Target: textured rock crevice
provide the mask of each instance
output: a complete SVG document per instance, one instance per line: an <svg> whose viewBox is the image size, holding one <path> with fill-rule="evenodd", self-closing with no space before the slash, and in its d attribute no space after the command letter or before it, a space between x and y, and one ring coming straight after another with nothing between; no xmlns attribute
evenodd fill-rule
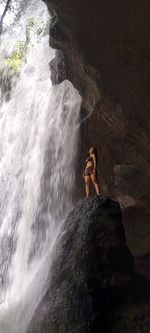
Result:
<svg viewBox="0 0 150 333"><path fill-rule="evenodd" d="M149 95L150 77L150 61L149 57L150 51L150 23L149 19L150 5L149 1L127 0L116 1L100 0L93 1L89 0L85 1L75 0L45 0L54 18L50 34L50 45L63 53L66 76L79 91L83 99L81 118L90 115L81 125L80 132L81 138L79 150L77 175L78 191L78 198L83 196L83 187L80 176L84 167L84 162L88 148L92 145L96 146L100 157L99 170L101 183L104 194L114 197L119 201L124 212L124 224L128 243L134 255L147 255L150 251L150 242L149 238L150 230L149 220L150 216L150 191L149 187L150 179L150 153L149 149L150 143L150 119L149 115L150 103ZM136 210L142 213L137 217ZM62 72L62 81L64 74L64 66ZM130 218L131 208L132 213Z"/></svg>

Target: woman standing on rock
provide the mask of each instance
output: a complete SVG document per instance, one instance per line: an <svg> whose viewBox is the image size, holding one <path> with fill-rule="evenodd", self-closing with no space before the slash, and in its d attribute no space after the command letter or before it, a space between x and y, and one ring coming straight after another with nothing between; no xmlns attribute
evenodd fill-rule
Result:
<svg viewBox="0 0 150 333"><path fill-rule="evenodd" d="M97 195L100 195L100 188L97 179L96 169L97 165L95 150L92 146L89 150L89 155L87 159L86 160L86 166L85 170L83 174L83 176L85 180L85 186L86 194L87 198L89 196L90 188L90 183L92 179L92 181L96 191Z"/></svg>

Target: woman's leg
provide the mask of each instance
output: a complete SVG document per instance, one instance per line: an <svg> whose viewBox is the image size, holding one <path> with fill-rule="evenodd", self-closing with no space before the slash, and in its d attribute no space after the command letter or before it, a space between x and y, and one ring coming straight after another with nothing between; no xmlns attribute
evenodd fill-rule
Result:
<svg viewBox="0 0 150 333"><path fill-rule="evenodd" d="M98 183L97 178L95 174L91 174L91 179L95 188L97 195L101 194L100 193L100 188Z"/></svg>
<svg viewBox="0 0 150 333"><path fill-rule="evenodd" d="M90 188L90 177L91 176L87 175L85 177L85 186L86 196L88 197L89 196Z"/></svg>

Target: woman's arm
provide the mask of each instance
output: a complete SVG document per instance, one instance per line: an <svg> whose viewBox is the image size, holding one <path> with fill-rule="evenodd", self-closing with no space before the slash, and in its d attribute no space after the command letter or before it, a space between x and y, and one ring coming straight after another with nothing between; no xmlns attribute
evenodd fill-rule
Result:
<svg viewBox="0 0 150 333"><path fill-rule="evenodd" d="M96 172L96 157L94 153L93 156L94 169L93 171Z"/></svg>

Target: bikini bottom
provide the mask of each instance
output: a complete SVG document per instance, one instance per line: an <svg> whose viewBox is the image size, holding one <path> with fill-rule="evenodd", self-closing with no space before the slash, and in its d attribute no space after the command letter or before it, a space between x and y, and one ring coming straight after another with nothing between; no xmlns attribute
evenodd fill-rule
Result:
<svg viewBox="0 0 150 333"><path fill-rule="evenodd" d="M93 166L90 166L86 168L84 172L84 176L89 176L93 174L93 170L94 170Z"/></svg>

